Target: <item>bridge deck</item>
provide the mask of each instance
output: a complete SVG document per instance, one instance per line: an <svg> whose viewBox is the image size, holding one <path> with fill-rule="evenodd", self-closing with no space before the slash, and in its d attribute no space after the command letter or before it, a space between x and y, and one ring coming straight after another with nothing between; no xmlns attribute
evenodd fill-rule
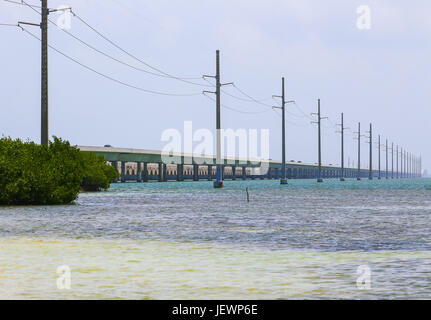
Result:
<svg viewBox="0 0 431 320"><path fill-rule="evenodd" d="M108 162L112 163L121 174L121 181L149 181L153 180L160 181L176 180L181 181L189 179L194 181L205 179L211 180L215 178L216 158L212 156L198 155L179 153L171 153L167 155L157 150L84 146L77 146L82 151L94 152L99 155L103 155ZM238 158L228 157L223 160L223 171L224 179L277 179L281 177L281 161L253 159L249 160ZM286 161L286 173L288 178L315 179L318 175L318 164ZM321 165L322 178L340 178L342 174L341 167L334 165ZM346 167L344 171L344 178L354 178L358 177L358 168ZM360 169L359 174L361 178L369 178L369 169ZM376 169L372 173L373 178L378 178L379 173ZM380 171L381 178L386 178L386 172ZM259 168L267 168L267 170L258 171ZM388 178L392 178L392 172L389 172ZM394 173L394 177L400 176Z"/></svg>

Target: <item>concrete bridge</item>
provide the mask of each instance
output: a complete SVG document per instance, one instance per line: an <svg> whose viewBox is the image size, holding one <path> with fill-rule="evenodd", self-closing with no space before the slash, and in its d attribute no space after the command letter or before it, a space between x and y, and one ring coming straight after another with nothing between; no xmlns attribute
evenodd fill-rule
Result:
<svg viewBox="0 0 431 320"><path fill-rule="evenodd" d="M195 155L179 153L170 153L174 160L167 163L163 159L161 151L149 150L105 147L77 146L82 151L88 151L101 155L121 173L120 182L133 181L141 182L156 181L163 182L167 181L202 180L213 180L216 176L216 160L214 156ZM260 179L279 179L281 175L281 161L275 161L271 160L263 162L229 157L223 160L223 179L233 180ZM285 166L288 179L315 179L318 175L318 165L292 161L288 161ZM340 178L342 172L341 167L333 165L322 165L322 178ZM358 169L350 167L344 169L344 178L358 178ZM369 169L360 169L360 177L367 180L369 176ZM379 174L377 170L373 170L373 177L378 178ZM262 173L258 170L262 166L269 168ZM393 178L401 178L401 174L394 172ZM381 177L386 179L386 171L381 171ZM392 171L388 171L388 179L392 177ZM403 175L404 179L408 175Z"/></svg>

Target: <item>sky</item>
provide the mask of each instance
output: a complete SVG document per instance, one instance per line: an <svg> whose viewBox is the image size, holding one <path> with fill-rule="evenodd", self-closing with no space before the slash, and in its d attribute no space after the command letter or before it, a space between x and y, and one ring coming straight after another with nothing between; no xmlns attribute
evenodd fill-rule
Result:
<svg viewBox="0 0 431 320"><path fill-rule="evenodd" d="M317 126L311 123L310 113L317 111L317 99L321 99L322 116L330 118L322 121L322 162L340 164L340 135L336 132L342 111L347 125L345 140L345 165L357 160L357 142L354 137L359 121L364 131L373 123L373 167L377 166L377 135L414 154L422 156L424 168L431 169L431 150L428 135L431 122L430 41L431 37L431 1L375 0L348 1L344 0L266 0L170 1L104 0L48 0L49 7L70 6L78 16L135 57L171 75L194 79L189 81L207 85L200 77L215 74L215 50L221 51L221 82L235 82L235 86L223 87L221 120L223 128L270 129L270 159L281 159L281 117L270 106L278 104L271 95L281 95L281 77L286 77L286 98L297 102L287 106L286 141L287 159L315 163L317 159ZM169 96L152 94L125 86L94 73L52 50L49 54L49 82L50 134L69 140L74 145L101 146L108 144L118 147L153 149L162 149L166 143L161 140L162 132L171 128L183 131L184 121L192 121L194 130L202 128L215 129L215 103L200 93L211 88L145 73L116 62L90 49L51 23L49 29L49 44L78 61L112 78L144 89L169 93L197 94L193 96ZM0 89L1 107L0 134L40 142L40 42L16 27L0 26L0 37L2 41ZM77 18L73 17L68 32L103 52L138 69L153 70L122 52L100 37ZM40 15L26 6L14 4L0 0L0 23L40 22ZM370 29L358 29L358 7L365 5L370 9ZM364 136L361 144L363 168L368 166L369 147ZM25 26L26 30L40 37L39 27ZM49 18L55 22L61 15L52 12ZM29 4L40 5L40 1L25 0ZM249 96L264 103L251 102Z"/></svg>

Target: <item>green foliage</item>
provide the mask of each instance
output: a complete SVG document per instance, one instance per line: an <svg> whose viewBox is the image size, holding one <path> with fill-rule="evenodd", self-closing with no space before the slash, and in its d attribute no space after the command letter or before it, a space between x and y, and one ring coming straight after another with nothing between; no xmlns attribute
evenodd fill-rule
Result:
<svg viewBox="0 0 431 320"><path fill-rule="evenodd" d="M54 141L47 145L38 145L31 141L24 142L19 139L4 138L0 139L0 204L45 205L70 203L77 198L82 184L89 181L95 190L105 189L109 188L109 182L118 174L112 172L113 168L107 165L103 158L90 156L80 151L75 147L71 146L68 142L54 136Z"/></svg>
<svg viewBox="0 0 431 320"><path fill-rule="evenodd" d="M110 183L116 178L118 177L118 173L113 167L106 164L106 160L102 155L98 156L91 152L81 152L82 166L84 170L84 174L83 179L81 186L84 191L99 191L102 189L107 189L110 187Z"/></svg>

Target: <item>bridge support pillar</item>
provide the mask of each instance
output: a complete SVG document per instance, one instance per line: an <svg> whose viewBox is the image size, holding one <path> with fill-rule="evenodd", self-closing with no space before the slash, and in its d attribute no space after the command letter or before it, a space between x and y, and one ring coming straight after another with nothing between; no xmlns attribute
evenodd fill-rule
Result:
<svg viewBox="0 0 431 320"><path fill-rule="evenodd" d="M246 180L246 168L244 165L242 168L242 179L245 180Z"/></svg>
<svg viewBox="0 0 431 320"><path fill-rule="evenodd" d="M163 163L158 163L158 181L161 182L163 181Z"/></svg>
<svg viewBox="0 0 431 320"><path fill-rule="evenodd" d="M207 177L208 181L212 181L212 165L208 165L207 167L208 173Z"/></svg>
<svg viewBox="0 0 431 320"><path fill-rule="evenodd" d="M137 182L142 182L142 175L141 162L137 162Z"/></svg>
<svg viewBox="0 0 431 320"><path fill-rule="evenodd" d="M232 166L231 169L232 167L232 180L235 181L236 179L236 166Z"/></svg>
<svg viewBox="0 0 431 320"><path fill-rule="evenodd" d="M167 182L168 181L167 168L167 164L163 163L162 164L162 180L163 182Z"/></svg>
<svg viewBox="0 0 431 320"><path fill-rule="evenodd" d="M121 161L121 182L125 182L125 162L123 161Z"/></svg>
<svg viewBox="0 0 431 320"><path fill-rule="evenodd" d="M199 165L195 164L193 166L193 181L199 181Z"/></svg>
<svg viewBox="0 0 431 320"><path fill-rule="evenodd" d="M183 181L183 164L177 164L177 181Z"/></svg>
<svg viewBox="0 0 431 320"><path fill-rule="evenodd" d="M144 162L143 164L143 168L142 177L143 182L148 182L148 170L147 163Z"/></svg>

